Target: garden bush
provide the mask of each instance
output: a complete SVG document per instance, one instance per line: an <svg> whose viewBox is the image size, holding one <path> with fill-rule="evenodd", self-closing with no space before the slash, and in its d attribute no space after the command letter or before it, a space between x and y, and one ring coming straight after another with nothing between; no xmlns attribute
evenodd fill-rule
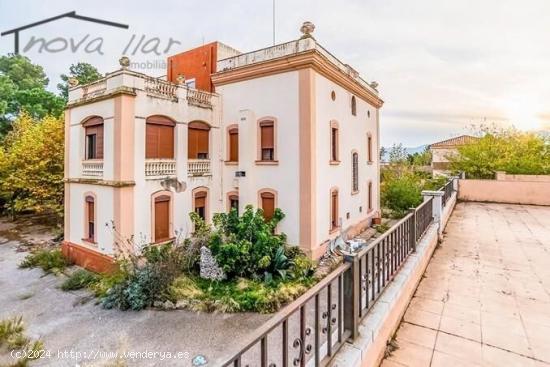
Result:
<svg viewBox="0 0 550 367"><path fill-rule="evenodd" d="M395 217L403 217L410 208L415 207L422 202L421 187L418 181L414 177L414 175L404 175L382 183L382 195L381 200L383 205L392 210Z"/></svg>
<svg viewBox="0 0 550 367"><path fill-rule="evenodd" d="M96 274L91 272L84 269L79 269L72 274L65 280L61 286L61 289L65 291L82 289L91 286L99 281L99 276Z"/></svg>
<svg viewBox="0 0 550 367"><path fill-rule="evenodd" d="M32 340L24 334L25 329L22 317L21 316L8 319L0 320L0 350L4 348L10 351L22 351L22 357L18 358L16 363L9 366L26 367L30 361L39 357L41 350L44 350L44 345L42 341L38 340Z"/></svg>
<svg viewBox="0 0 550 367"><path fill-rule="evenodd" d="M29 268L38 267L43 269L47 273L52 273L56 274L64 271L66 267L70 265L69 261L64 257L60 249L39 249L32 252L28 255L25 258L19 265L20 268Z"/></svg>

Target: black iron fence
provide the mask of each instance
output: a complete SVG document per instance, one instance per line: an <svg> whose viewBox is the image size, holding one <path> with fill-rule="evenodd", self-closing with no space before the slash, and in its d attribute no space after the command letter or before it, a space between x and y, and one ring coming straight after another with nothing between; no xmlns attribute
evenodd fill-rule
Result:
<svg viewBox="0 0 550 367"><path fill-rule="evenodd" d="M447 202L451 197L453 192L453 180L450 180L439 190L444 192L441 203L442 203L442 207L445 207Z"/></svg>
<svg viewBox="0 0 550 367"><path fill-rule="evenodd" d="M242 348L224 361L223 366L246 366L278 367L301 366L326 366L332 359L335 354L348 339L355 339L358 335L359 324L382 293L398 273L410 254L416 251L416 246L433 221L433 198L430 198L412 210L396 224L357 253L346 257L344 263L300 297L282 309L265 324L251 335ZM453 192L452 180L440 190L445 192L441 202L447 203Z"/></svg>

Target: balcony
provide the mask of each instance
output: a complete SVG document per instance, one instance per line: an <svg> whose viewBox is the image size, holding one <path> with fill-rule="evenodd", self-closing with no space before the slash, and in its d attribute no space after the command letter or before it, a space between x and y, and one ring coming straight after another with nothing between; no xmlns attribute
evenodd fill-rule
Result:
<svg viewBox="0 0 550 367"><path fill-rule="evenodd" d="M187 98L188 104L200 107L212 109L212 94L207 92L195 89L187 89Z"/></svg>
<svg viewBox="0 0 550 367"><path fill-rule="evenodd" d="M211 167L210 160L208 159L189 159L188 162L188 176L204 176L211 175Z"/></svg>
<svg viewBox="0 0 550 367"><path fill-rule="evenodd" d="M103 177L103 161L101 160L84 160L86 161L82 161L82 175L88 177Z"/></svg>
<svg viewBox="0 0 550 367"><path fill-rule="evenodd" d="M169 82L158 79L157 78L147 77L145 81L145 90L148 95L169 100L176 101L178 100L177 96L177 92L178 86Z"/></svg>
<svg viewBox="0 0 550 367"><path fill-rule="evenodd" d="M170 160L164 159L166 160L145 160L145 177L159 177L176 176L176 160Z"/></svg>

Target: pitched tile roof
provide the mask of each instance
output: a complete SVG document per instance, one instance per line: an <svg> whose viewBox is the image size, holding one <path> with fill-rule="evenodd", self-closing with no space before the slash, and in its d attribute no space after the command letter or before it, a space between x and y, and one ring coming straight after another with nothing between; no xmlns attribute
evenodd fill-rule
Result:
<svg viewBox="0 0 550 367"><path fill-rule="evenodd" d="M432 148L445 148L454 147L467 144L479 139L479 138L473 136L467 135L462 135L460 136L441 141L430 145L429 147Z"/></svg>

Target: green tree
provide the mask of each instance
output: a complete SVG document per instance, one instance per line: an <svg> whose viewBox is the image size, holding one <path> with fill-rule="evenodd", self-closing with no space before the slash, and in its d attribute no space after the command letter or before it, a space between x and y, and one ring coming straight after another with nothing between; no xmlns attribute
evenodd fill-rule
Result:
<svg viewBox="0 0 550 367"><path fill-rule="evenodd" d="M39 213L51 213L62 218L63 188L64 134L63 120L49 116L39 120L33 119L30 114L22 112L13 124L13 128L6 137L3 145L0 149L0 192L12 217L23 211L33 211Z"/></svg>
<svg viewBox="0 0 550 367"><path fill-rule="evenodd" d="M458 148L458 154L448 157L451 163L451 169L465 172L468 178L493 179L496 171L504 171L511 174L550 174L550 142L549 138L534 133L524 132L514 129L500 129L493 127L479 127L478 131L479 139Z"/></svg>
<svg viewBox="0 0 550 367"><path fill-rule="evenodd" d="M395 164L401 164L406 162L407 160L407 155L406 150L403 146L402 143L396 144L394 143L390 149L389 152L389 159L390 163Z"/></svg>
<svg viewBox="0 0 550 367"><path fill-rule="evenodd" d="M49 81L44 72L41 66L33 64L27 57L19 55L0 56L0 141L4 137L11 128L12 121L24 110L33 118L40 119L48 115L59 117L64 109L65 102L62 98L46 90Z"/></svg>
<svg viewBox="0 0 550 367"><path fill-rule="evenodd" d="M408 154L407 159L410 165L417 166L427 166L431 165L432 157L431 151L430 151L429 147L427 147L421 152L416 152L413 154Z"/></svg>
<svg viewBox="0 0 550 367"><path fill-rule="evenodd" d="M65 101L69 100L68 99L68 81L70 78L74 78L78 80L79 84L85 84L93 82L103 77L103 75L93 66L91 64L79 62L79 63L71 65L69 69L69 74L62 74L60 77L63 82L56 85Z"/></svg>

